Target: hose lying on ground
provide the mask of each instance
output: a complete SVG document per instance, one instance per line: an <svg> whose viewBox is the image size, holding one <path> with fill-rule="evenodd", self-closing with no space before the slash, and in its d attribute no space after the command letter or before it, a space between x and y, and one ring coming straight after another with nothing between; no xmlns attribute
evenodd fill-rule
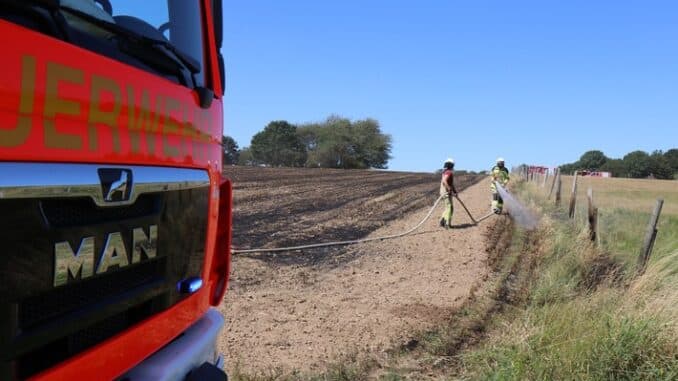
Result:
<svg viewBox="0 0 678 381"><path fill-rule="evenodd" d="M277 252L290 251L313 248L344 245L362 243L372 241L391 239L398 238L411 234L428 220L438 204L445 196L441 195L434 203L424 218L416 225L410 229L402 233L391 235L352 240L330 242L304 245L288 247L274 248L236 249L238 248L232 248L231 250L233 254L240 254L266 252ZM456 196L455 196L462 205L475 225L494 214L493 212L476 221L461 200Z"/></svg>
<svg viewBox="0 0 678 381"><path fill-rule="evenodd" d="M480 218L476 221L476 225L477 224L490 217L496 214L495 212L491 212L486 215Z"/></svg>
<svg viewBox="0 0 678 381"><path fill-rule="evenodd" d="M474 224L476 224L478 223L473 217L470 212L465 205L458 196L458 195L455 194L454 196L462 206Z"/></svg>

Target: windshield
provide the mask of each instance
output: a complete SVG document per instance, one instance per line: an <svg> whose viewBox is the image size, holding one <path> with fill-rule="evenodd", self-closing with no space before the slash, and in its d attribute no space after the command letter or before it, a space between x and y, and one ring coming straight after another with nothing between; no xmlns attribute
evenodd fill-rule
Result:
<svg viewBox="0 0 678 381"><path fill-rule="evenodd" d="M63 11L64 18L69 27L89 37L85 39L71 38L71 42L106 55L106 50L96 46L97 41L104 45L113 43L127 55L138 59L145 65L144 69L159 72L166 77L176 78L176 82L194 86L204 86L203 45L200 5L199 0L62 0L60 4ZM148 52L154 49L159 50L153 52L156 56L160 54L176 65L157 65L157 59L148 59ZM144 38L130 40L130 36L134 37L139 36ZM176 69L177 65L182 66L184 70ZM112 58L121 59L120 55ZM129 45L144 45L137 47ZM132 33L119 33L128 31Z"/></svg>

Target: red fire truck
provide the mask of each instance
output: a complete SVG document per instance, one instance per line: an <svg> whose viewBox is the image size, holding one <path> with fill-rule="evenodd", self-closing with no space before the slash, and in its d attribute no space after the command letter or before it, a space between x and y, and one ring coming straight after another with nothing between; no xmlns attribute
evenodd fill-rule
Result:
<svg viewBox="0 0 678 381"><path fill-rule="evenodd" d="M231 183L222 176L221 147L222 128L223 60L219 52L222 25L220 0L0 0L0 39L3 50L0 77L0 332L0 380L196 380L227 379L215 344L225 321L213 306L220 305L227 285L230 262Z"/></svg>

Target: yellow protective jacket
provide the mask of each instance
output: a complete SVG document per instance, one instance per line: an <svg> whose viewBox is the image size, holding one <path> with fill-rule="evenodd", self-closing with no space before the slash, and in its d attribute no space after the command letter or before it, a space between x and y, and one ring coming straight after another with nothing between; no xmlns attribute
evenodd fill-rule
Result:
<svg viewBox="0 0 678 381"><path fill-rule="evenodd" d="M496 193L497 191L496 187L494 183L496 180L500 185L505 186L509 181L509 172L506 167L500 168L498 165L492 168L490 175L491 179L491 189L492 193Z"/></svg>

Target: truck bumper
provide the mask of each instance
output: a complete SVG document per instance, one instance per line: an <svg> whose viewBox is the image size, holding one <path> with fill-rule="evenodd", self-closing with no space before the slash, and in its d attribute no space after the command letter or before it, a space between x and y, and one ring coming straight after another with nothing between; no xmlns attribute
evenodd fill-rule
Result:
<svg viewBox="0 0 678 381"><path fill-rule="evenodd" d="M227 375L222 371L224 365L223 356L216 351L216 340L224 325L224 319L216 309L210 308L205 315L174 340L118 379L122 381L159 381L192 380L197 376L201 379L216 380L227 380Z"/></svg>

